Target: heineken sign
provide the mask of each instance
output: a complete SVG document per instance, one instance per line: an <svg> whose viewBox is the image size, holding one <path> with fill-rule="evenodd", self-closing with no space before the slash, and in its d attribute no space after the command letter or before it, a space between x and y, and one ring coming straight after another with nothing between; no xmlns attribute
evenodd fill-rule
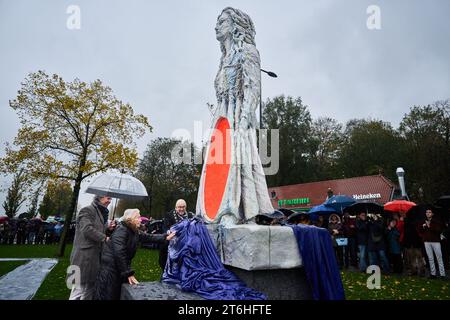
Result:
<svg viewBox="0 0 450 320"><path fill-rule="evenodd" d="M309 204L310 202L310 198L297 198L293 199L286 199L278 200L278 206L280 207L292 205L296 205Z"/></svg>
<svg viewBox="0 0 450 320"><path fill-rule="evenodd" d="M353 197L356 200L363 200L374 199L378 199L382 198L381 194L380 193L376 193L372 194L373 193L369 193L367 194L354 194Z"/></svg>

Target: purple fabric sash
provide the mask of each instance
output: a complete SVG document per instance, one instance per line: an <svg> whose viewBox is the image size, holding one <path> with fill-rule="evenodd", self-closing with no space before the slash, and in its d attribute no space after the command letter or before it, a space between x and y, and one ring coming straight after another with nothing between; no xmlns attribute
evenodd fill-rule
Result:
<svg viewBox="0 0 450 320"><path fill-rule="evenodd" d="M265 295L252 289L247 287L236 275L224 267L216 251L216 249L203 222L194 218L190 220L184 220L173 226L170 231L176 231L176 236L169 245L168 258L162 278L163 282L177 285L181 290L189 292L194 292L206 299L217 300L261 300L266 299Z"/></svg>
<svg viewBox="0 0 450 320"><path fill-rule="evenodd" d="M345 300L345 295L335 254L330 235L326 229L313 226L303 225L289 225L292 227L298 243L299 251L301 256L307 279L312 289L313 299L318 300Z"/></svg>

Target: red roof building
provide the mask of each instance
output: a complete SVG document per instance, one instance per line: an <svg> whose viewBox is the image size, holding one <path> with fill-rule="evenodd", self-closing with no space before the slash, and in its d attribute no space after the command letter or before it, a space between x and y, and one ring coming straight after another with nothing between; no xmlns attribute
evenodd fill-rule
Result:
<svg viewBox="0 0 450 320"><path fill-rule="evenodd" d="M397 185L387 178L381 175L374 175L372 176L366 176L350 178L307 183L268 188L274 208L288 208L297 211L309 210L310 208L323 203L327 198L330 191L335 195L346 195L352 197L356 200L364 200L376 202L382 204L392 200L394 195L394 191L397 189Z"/></svg>

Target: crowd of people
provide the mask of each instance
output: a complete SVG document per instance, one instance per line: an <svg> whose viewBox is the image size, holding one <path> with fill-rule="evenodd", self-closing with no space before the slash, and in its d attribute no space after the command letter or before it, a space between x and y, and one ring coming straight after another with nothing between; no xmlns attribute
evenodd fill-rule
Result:
<svg viewBox="0 0 450 320"><path fill-rule="evenodd" d="M10 245L15 244L55 244L59 242L64 226L64 222L58 221L47 222L39 218L28 219L26 218L11 218L0 223L0 244ZM75 225L74 223L69 227L68 241L72 241L75 233Z"/></svg>
<svg viewBox="0 0 450 320"><path fill-rule="evenodd" d="M365 273L368 265L378 265L384 273L393 273L423 276L434 278L448 279L445 269L449 270L449 242L450 232L449 223L436 217L432 209L428 208L423 219L418 219L402 214L395 214L387 218L379 214L361 213L354 217L347 213L343 214L342 218L337 214L331 214L327 222L321 217L313 224L317 226L327 228L331 236L336 254L337 261L340 267L348 268L352 266ZM310 223L307 219L302 223Z"/></svg>
<svg viewBox="0 0 450 320"><path fill-rule="evenodd" d="M449 267L449 251L448 240L450 236L449 222L436 217L432 209L428 208L422 220L401 213L387 216L362 212L355 217L346 212L341 216L337 214L319 215L313 219L307 214L300 214L297 219L290 219L279 212L283 218L269 219L260 215L255 223L264 224L306 224L328 229L335 252L337 262L340 268L353 268L365 273L369 265L377 265L385 273L394 273L448 279L446 271ZM71 255L71 264L80 267L81 282L72 287L70 299L119 299L122 283L138 284L131 266L131 262L136 252L138 243L151 243L153 248L159 248L159 264L163 270L167 260L168 241L175 236L170 230L172 226L184 219L190 219L195 215L187 210L186 202L181 199L176 202L175 209L167 213L161 223L153 223L141 224L139 209L127 209L120 220L108 220L109 212L107 208L111 201L109 197L96 196L92 204L80 210L76 220L69 228L69 241L73 240L73 249ZM51 244L58 241L64 226L61 221L47 222L36 219L11 219L0 224L0 244Z"/></svg>

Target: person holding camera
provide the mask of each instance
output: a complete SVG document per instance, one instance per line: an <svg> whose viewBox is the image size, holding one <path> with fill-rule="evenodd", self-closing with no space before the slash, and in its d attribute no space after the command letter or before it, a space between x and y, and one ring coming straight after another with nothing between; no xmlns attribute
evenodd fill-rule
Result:
<svg viewBox="0 0 450 320"><path fill-rule="evenodd" d="M400 232L397 227L397 219L392 219L389 223L387 230L387 236L389 252L388 257L389 255L389 260L393 268L393 272L396 273L401 274L403 270L403 264L401 254L400 236Z"/></svg>
<svg viewBox="0 0 450 320"><path fill-rule="evenodd" d="M434 212L430 209L426 209L426 218L423 223L419 224L419 231L422 237L429 262L430 270L430 278L436 278L436 270L434 258L433 253L435 253L438 264L440 276L442 278L446 278L445 270L443 261L440 240L441 242L441 234L444 230L443 224L434 217Z"/></svg>
<svg viewBox="0 0 450 320"><path fill-rule="evenodd" d="M335 252L339 268L342 268L343 264L343 247L338 244L337 239L338 238L342 238L343 236L343 230L341 221L340 217L336 214L331 214L329 218L328 229L329 232L332 238L333 245Z"/></svg>

